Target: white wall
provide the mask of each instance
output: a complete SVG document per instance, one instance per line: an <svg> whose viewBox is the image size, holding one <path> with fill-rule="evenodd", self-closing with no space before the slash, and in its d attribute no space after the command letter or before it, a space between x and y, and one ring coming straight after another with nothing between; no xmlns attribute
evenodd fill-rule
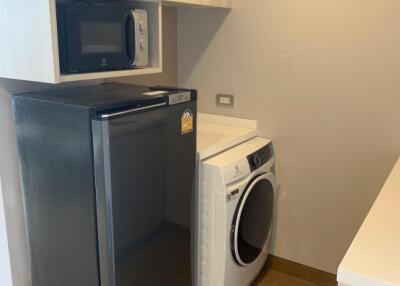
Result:
<svg viewBox="0 0 400 286"><path fill-rule="evenodd" d="M298 1L288 0L233 0L235 8L231 11L184 8L178 12L178 85L199 89L199 111L258 119L261 126L261 135L272 138L276 150L278 180L281 186L279 197L277 222L273 250L275 255L320 269L335 273L339 263L400 152L400 0L320 0ZM236 103L234 109L216 108L215 93L235 94Z"/></svg>
<svg viewBox="0 0 400 286"><path fill-rule="evenodd" d="M7 233L2 233L2 237L7 234L7 238L3 237L2 239L8 239L11 263L11 268L13 272L13 278L14 286L26 286L30 284L29 267L23 211L22 196L20 190L19 174L17 160L16 142L11 103L11 98L8 90L13 90L15 82L6 80L0 80L0 173L2 180L2 194L4 202L4 209L6 221ZM26 85L21 84L20 89L28 88ZM6 271L8 269L2 268L1 272Z"/></svg>
<svg viewBox="0 0 400 286"><path fill-rule="evenodd" d="M6 223L3 197L2 192L1 177L0 179L0 285L5 286L12 286L12 277L10 261L10 256L8 242Z"/></svg>

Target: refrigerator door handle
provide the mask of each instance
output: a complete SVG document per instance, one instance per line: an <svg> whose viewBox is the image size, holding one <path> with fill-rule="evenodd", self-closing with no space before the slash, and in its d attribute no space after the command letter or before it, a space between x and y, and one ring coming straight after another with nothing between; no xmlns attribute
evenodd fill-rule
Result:
<svg viewBox="0 0 400 286"><path fill-rule="evenodd" d="M150 109L167 105L166 101L162 103L157 104L141 107L136 108L122 111L113 113L105 114L101 114L100 117L102 119L111 119L115 117L126 115L140 111L146 110Z"/></svg>

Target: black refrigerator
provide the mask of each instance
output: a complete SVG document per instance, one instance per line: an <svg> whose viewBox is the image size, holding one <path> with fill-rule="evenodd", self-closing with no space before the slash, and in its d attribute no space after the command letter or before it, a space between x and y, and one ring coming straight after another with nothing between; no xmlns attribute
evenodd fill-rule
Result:
<svg viewBox="0 0 400 286"><path fill-rule="evenodd" d="M158 285L185 286L193 284L192 270L194 261L193 246L194 232L196 136L196 91L176 88L153 88L112 83L92 86L14 95L13 100L16 126L32 281L32 286L109 286Z"/></svg>

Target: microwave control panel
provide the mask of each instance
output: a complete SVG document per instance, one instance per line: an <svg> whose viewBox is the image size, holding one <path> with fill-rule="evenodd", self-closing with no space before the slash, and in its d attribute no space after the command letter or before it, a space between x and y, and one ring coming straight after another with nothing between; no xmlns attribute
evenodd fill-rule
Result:
<svg viewBox="0 0 400 286"><path fill-rule="evenodd" d="M137 67L143 67L149 65L148 46L148 21L147 10L136 9L132 11L133 16L135 23L135 42L136 40L135 47L136 47L135 52L135 59L133 65Z"/></svg>

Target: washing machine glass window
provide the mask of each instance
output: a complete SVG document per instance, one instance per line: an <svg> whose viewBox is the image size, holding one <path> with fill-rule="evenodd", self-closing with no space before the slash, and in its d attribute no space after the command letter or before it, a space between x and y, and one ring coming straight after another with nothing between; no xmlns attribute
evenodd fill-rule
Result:
<svg viewBox="0 0 400 286"><path fill-rule="evenodd" d="M257 259L263 250L269 236L272 222L274 199L274 186L271 178L272 174L264 174L254 178L247 186L242 194L234 215L231 235L232 252L236 262L243 267L250 264Z"/></svg>

